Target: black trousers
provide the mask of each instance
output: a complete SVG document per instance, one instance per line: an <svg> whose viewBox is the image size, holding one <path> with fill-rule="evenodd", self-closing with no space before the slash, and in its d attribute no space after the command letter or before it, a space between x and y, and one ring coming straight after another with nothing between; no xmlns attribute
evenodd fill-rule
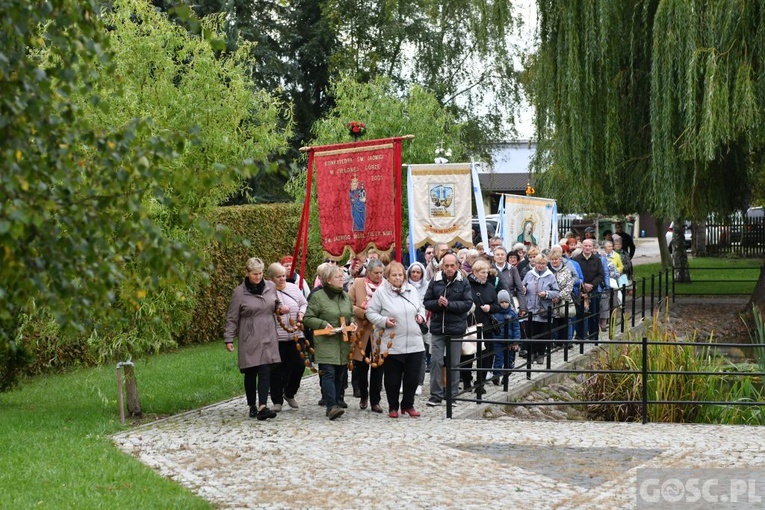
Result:
<svg viewBox="0 0 765 510"><path fill-rule="evenodd" d="M359 388L361 400L368 400L372 406L380 403L383 380L383 367L373 368L364 361L358 361L354 360L354 375ZM371 356L372 339L371 337L367 346L366 356Z"/></svg>
<svg viewBox="0 0 765 510"><path fill-rule="evenodd" d="M271 399L274 404L283 404L285 397L293 399L298 390L305 370L305 364L293 340L279 342L279 350L281 362L273 365L271 372L271 381L270 385Z"/></svg>
<svg viewBox="0 0 765 510"><path fill-rule="evenodd" d="M414 405L416 389L419 383L419 376L422 365L424 351L405 354L391 354L385 360L383 365L385 390L388 402L388 406L390 410L399 410L399 392L403 379L403 393L401 400L401 409L413 409Z"/></svg>
<svg viewBox="0 0 765 510"><path fill-rule="evenodd" d="M483 331L483 339L481 345L482 350L477 353L477 368L484 369L487 371L480 371L476 372L476 381L479 382L486 381L489 377L489 370L493 369L494 357L494 349L492 340L494 332L492 331Z"/></svg>
<svg viewBox="0 0 765 510"><path fill-rule="evenodd" d="M535 340L546 339L551 339L551 328L547 321L529 321L526 323L530 325L530 338L534 338ZM545 355L548 345L552 342L541 342L537 341L535 342L529 342L526 351L532 356Z"/></svg>
<svg viewBox="0 0 765 510"><path fill-rule="evenodd" d="M359 388L361 400L368 400L373 405L379 404L381 400L381 395L383 380L383 370L381 367L373 368L364 361L358 361L354 360L354 372ZM389 361L386 359L385 364Z"/></svg>
<svg viewBox="0 0 765 510"><path fill-rule="evenodd" d="M268 364L250 367L240 370L244 375L244 387L248 406L267 405L270 383L270 374L272 365Z"/></svg>

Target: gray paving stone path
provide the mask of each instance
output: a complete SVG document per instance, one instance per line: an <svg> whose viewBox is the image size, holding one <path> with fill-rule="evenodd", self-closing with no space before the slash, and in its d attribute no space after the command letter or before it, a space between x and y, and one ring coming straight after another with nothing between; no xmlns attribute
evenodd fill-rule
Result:
<svg viewBox="0 0 765 510"><path fill-rule="evenodd" d="M556 508L607 509L636 507L636 475L638 468L742 468L765 469L765 432L757 427L553 421L521 421L508 418L480 419L487 404L459 403L453 420L445 419L445 407L426 408L427 390L416 401L422 417L393 419L358 407L358 399L348 398L349 407L341 418L330 422L317 404L319 397L318 377L306 377L297 398L300 409L285 408L276 419L262 422L249 418L243 396L117 434L113 439L120 449L212 502L216 508L481 508L494 507L540 509ZM525 377L516 373L511 379L513 392L524 391ZM503 400L509 395L490 385L488 399ZM553 366L564 366L560 351L553 358Z"/></svg>

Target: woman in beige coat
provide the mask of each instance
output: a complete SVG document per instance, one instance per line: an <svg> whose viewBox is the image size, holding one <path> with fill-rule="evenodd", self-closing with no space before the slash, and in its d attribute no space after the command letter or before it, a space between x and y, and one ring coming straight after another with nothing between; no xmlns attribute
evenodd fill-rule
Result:
<svg viewBox="0 0 765 510"><path fill-rule="evenodd" d="M380 406L383 375L382 367L370 368L363 358L371 356L372 347L369 341L374 327L366 318L366 311L368 304L376 290L386 283L383 276L384 266L380 260L372 258L368 262L365 277L355 279L349 291L350 298L353 305L353 311L358 327L357 338L361 345L354 347L354 359L353 382L358 385L360 399L359 408L365 410L371 400L371 411L379 413L384 412Z"/></svg>
<svg viewBox="0 0 765 510"><path fill-rule="evenodd" d="M246 264L246 275L242 284L235 288L228 311L224 339L227 350L232 353L234 349L234 337L238 337L238 364L240 372L244 374L244 385L250 416L262 421L276 416L275 412L266 407L270 386L270 373L271 365L280 362L275 313L289 313L289 309L280 303L273 283L263 279L264 263L259 258L250 258Z"/></svg>

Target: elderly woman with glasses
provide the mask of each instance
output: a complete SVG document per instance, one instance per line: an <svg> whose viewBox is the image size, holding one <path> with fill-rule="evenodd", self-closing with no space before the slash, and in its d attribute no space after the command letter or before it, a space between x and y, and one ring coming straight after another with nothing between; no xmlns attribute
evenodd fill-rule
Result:
<svg viewBox="0 0 765 510"><path fill-rule="evenodd" d="M331 420L335 420L345 412L341 404L344 389L344 375L347 371L347 366L351 343L347 341L347 332L336 330L344 323L355 327L352 304L348 295L342 288L343 270L335 264L324 263L319 266L317 271L322 287L311 294L303 323L314 332L315 361L319 365L320 381L326 407L326 416Z"/></svg>
<svg viewBox="0 0 765 510"><path fill-rule="evenodd" d="M418 291L407 283L404 266L396 261L390 263L387 269L387 282L373 294L366 311L366 317L382 335L380 349L381 353L387 352L383 365L386 396L388 401L389 417L399 418L399 389L403 383L403 393L400 403L402 413L414 418L421 415L414 408L415 393L425 348L420 327L425 321L426 314ZM393 333L392 338L388 333Z"/></svg>
<svg viewBox="0 0 765 510"><path fill-rule="evenodd" d="M279 341L279 350L281 362L273 366L271 373L271 397L273 404L272 409L276 412L280 412L285 400L291 408L296 409L300 406L294 398L300 386L305 367L297 346L305 347L304 332L300 329L307 306L307 300L297 285L287 281L287 269L281 263L272 263L268 269L269 279L273 282L280 302L289 309L289 313L279 314L277 333Z"/></svg>
<svg viewBox="0 0 765 510"><path fill-rule="evenodd" d="M359 328L357 335L358 346L354 348L354 370L353 377L358 386L360 398L359 408L363 410L367 408L370 403L372 412L382 413L383 411L380 405L383 375L382 367L370 367L364 359L370 357L372 346L370 340L373 328L366 316L367 307L374 294L384 283L384 265L377 257L368 260L366 273L365 277L355 279L349 291L350 298L353 305L353 312Z"/></svg>
<svg viewBox="0 0 765 510"><path fill-rule="evenodd" d="M289 309L280 303L274 284L263 279L264 264L260 258L251 258L246 263L246 274L242 283L234 289L227 315L224 341L228 352L234 352L234 338L238 337L238 364L240 372L244 374L244 385L250 417L262 420L276 417L276 413L267 407L272 365L280 362L276 319L274 313L289 313Z"/></svg>

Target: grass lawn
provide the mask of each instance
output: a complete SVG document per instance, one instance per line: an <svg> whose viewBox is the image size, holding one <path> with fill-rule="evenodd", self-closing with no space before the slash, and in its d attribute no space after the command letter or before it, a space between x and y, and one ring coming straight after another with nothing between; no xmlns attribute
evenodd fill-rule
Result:
<svg viewBox="0 0 765 510"><path fill-rule="evenodd" d="M173 482L163 478L133 458L118 451L108 436L127 427L120 425L114 364L103 368L82 368L66 374L46 375L23 381L20 389L0 395L0 437L4 437L0 459L0 508L107 508L111 509L162 508L211 508L210 504ZM236 366L236 354L226 352L221 343L189 347L135 362L142 410L150 415L171 415L242 394L242 378Z"/></svg>
<svg viewBox="0 0 765 510"><path fill-rule="evenodd" d="M760 272L761 259L713 258L709 257L699 258L689 258L691 283L675 283L675 291L677 295L718 295L733 294L748 295L752 293ZM638 293L641 293L641 279L646 277L646 293L650 293L651 285L651 275L657 275L661 270L661 263L634 266L634 278L638 286ZM658 279L655 279L654 285L658 288ZM662 288L664 288L664 276L662 276ZM670 272L670 288L672 284L672 277Z"/></svg>

